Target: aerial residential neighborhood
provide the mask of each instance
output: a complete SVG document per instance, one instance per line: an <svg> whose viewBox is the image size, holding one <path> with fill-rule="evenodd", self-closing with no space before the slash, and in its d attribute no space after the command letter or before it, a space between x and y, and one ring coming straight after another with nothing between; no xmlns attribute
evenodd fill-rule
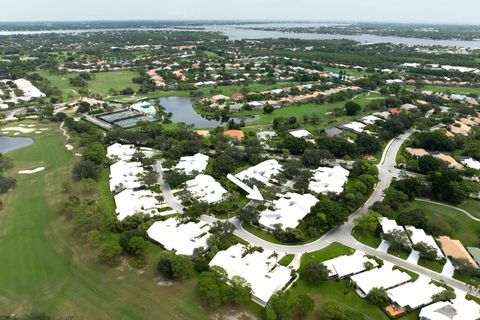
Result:
<svg viewBox="0 0 480 320"><path fill-rule="evenodd" d="M339 0L335 3L247 0L241 2L180 0L175 2L144 0L128 4L123 1L29 1L5 3L0 11L0 320L119 319L306 320L480 320L480 36L479 3L463 0L454 3L428 0L399 2Z"/></svg>

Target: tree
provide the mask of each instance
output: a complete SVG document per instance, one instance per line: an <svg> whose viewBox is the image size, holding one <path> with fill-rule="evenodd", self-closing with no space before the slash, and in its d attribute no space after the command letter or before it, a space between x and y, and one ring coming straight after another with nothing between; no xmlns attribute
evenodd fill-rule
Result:
<svg viewBox="0 0 480 320"><path fill-rule="evenodd" d="M90 178L96 180L98 180L99 177L101 172L101 167L93 162L89 160L82 160L76 164L73 169L73 175L76 180L86 179Z"/></svg>
<svg viewBox="0 0 480 320"><path fill-rule="evenodd" d="M172 253L168 252L162 252L159 261L157 265L157 271L165 277L171 279L179 278L180 279L186 279L192 276L194 272L193 262L189 257L182 255L176 255Z"/></svg>
<svg viewBox="0 0 480 320"><path fill-rule="evenodd" d="M13 163L12 159L0 153L0 173L10 169L13 168Z"/></svg>
<svg viewBox="0 0 480 320"><path fill-rule="evenodd" d="M268 104L264 106L263 110L265 114L271 114L274 110L274 109L270 104L269 106Z"/></svg>
<svg viewBox="0 0 480 320"><path fill-rule="evenodd" d="M375 233L379 225L379 220L382 216L378 213L374 211L363 212L359 217L355 219L355 225L364 232L371 233Z"/></svg>
<svg viewBox="0 0 480 320"><path fill-rule="evenodd" d="M329 301L325 303L324 302L320 315L320 319L325 320L343 320L344 318L345 312L344 308L334 301Z"/></svg>
<svg viewBox="0 0 480 320"><path fill-rule="evenodd" d="M454 291L449 290L445 290L441 292L437 294L436 294L431 297L433 302L448 301L452 300L456 298L456 295Z"/></svg>
<svg viewBox="0 0 480 320"><path fill-rule="evenodd" d="M390 232L383 235L384 240L388 243L391 249L396 250L401 250L406 252L410 252L411 251L410 246L410 241L408 236L406 232L402 230L398 229L395 229Z"/></svg>
<svg viewBox="0 0 480 320"><path fill-rule="evenodd" d="M426 243L421 241L414 245L413 248L417 251L418 251L420 256L428 260L434 261L439 259L437 251L434 247Z"/></svg>
<svg viewBox="0 0 480 320"><path fill-rule="evenodd" d="M405 206L408 200L408 196L404 194L404 193L393 188L390 188L385 191L385 196L383 202L384 204L388 205L393 209L398 211L401 207Z"/></svg>
<svg viewBox="0 0 480 320"><path fill-rule="evenodd" d="M5 177L1 175L0 176L0 194L3 193L5 193L9 191L15 187L16 185L16 179L9 177Z"/></svg>
<svg viewBox="0 0 480 320"><path fill-rule="evenodd" d="M442 165L441 161L438 159L430 155L426 155L421 157L418 159L418 166L419 172L423 173L424 174L428 174L435 171L439 170L439 169Z"/></svg>
<svg viewBox="0 0 480 320"><path fill-rule="evenodd" d="M147 242L146 241L143 237L136 236L129 239L127 247L127 250L130 254L137 255L143 254L147 246Z"/></svg>
<svg viewBox="0 0 480 320"><path fill-rule="evenodd" d="M317 223L316 227L324 229L330 229L342 224L347 221L349 214L348 210L344 207L341 203L333 201L326 197L323 197L312 207L309 215L314 216Z"/></svg>
<svg viewBox="0 0 480 320"><path fill-rule="evenodd" d="M308 145L308 143L306 140L294 137L290 135L289 135L284 139L283 146L283 147L289 151L291 155L302 155L305 151Z"/></svg>
<svg viewBox="0 0 480 320"><path fill-rule="evenodd" d="M344 106L346 114L351 116L355 115L361 110L361 106L357 103L353 101L348 101Z"/></svg>
<svg viewBox="0 0 480 320"><path fill-rule="evenodd" d="M98 165L100 165L105 161L106 157L106 153L105 149L101 143L95 143L88 145L83 152L83 156L84 160L88 160L93 162Z"/></svg>
<svg viewBox="0 0 480 320"><path fill-rule="evenodd" d="M386 292L383 288L373 288L368 292L367 296L367 300L371 303L377 306L382 307L388 304L390 300Z"/></svg>
<svg viewBox="0 0 480 320"><path fill-rule="evenodd" d="M259 216L255 208L249 207L251 206L247 206L243 208L239 211L238 218L242 224L247 225L258 222Z"/></svg>
<svg viewBox="0 0 480 320"><path fill-rule="evenodd" d="M145 184L149 187L153 186L153 185L157 184L158 178L158 174L154 172L148 172L148 173L144 175L143 180Z"/></svg>
<svg viewBox="0 0 480 320"><path fill-rule="evenodd" d="M265 320L285 320L290 319L291 311L289 307L288 298L288 293L282 292L278 292L271 297L267 304L265 308Z"/></svg>
<svg viewBox="0 0 480 320"><path fill-rule="evenodd" d="M330 271L329 270L324 264L317 262L313 261L309 261L301 272L301 276L308 280L312 282L317 283L328 280Z"/></svg>
<svg viewBox="0 0 480 320"><path fill-rule="evenodd" d="M310 313L314 310L315 304L314 300L309 296L305 294L300 294L297 299L295 309L294 307L294 312L299 318L303 319Z"/></svg>
<svg viewBox="0 0 480 320"><path fill-rule="evenodd" d="M99 261L100 261L109 265L114 266L119 264L121 255L122 249L117 243L107 243L102 249L98 256Z"/></svg>
<svg viewBox="0 0 480 320"><path fill-rule="evenodd" d="M356 139L356 144L362 154L374 154L379 151L382 147L380 143L378 138L365 133L363 133Z"/></svg>

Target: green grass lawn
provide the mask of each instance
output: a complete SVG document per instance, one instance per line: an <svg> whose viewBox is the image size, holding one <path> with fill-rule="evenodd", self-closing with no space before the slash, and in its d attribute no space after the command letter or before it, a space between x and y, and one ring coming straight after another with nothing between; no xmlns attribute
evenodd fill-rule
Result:
<svg viewBox="0 0 480 320"><path fill-rule="evenodd" d="M452 87L448 86L424 86L419 89L422 90L437 92L449 92L453 94L464 94L466 95L471 93L475 94L480 95L480 88L474 87L462 87L456 86ZM415 89L415 87L413 86L406 86L411 89Z"/></svg>
<svg viewBox="0 0 480 320"><path fill-rule="evenodd" d="M325 248L320 250L308 253L303 254L301 258L301 265L300 270L309 262L314 261L319 262L323 262L342 255L351 255L356 251L351 248L341 244L337 242L334 242Z"/></svg>
<svg viewBox="0 0 480 320"><path fill-rule="evenodd" d="M388 254L389 254L402 259L405 260L408 258L409 255L410 254L400 250L396 250L389 248L388 250Z"/></svg>
<svg viewBox="0 0 480 320"><path fill-rule="evenodd" d="M61 75L53 74L43 70L37 72L43 77L49 80L53 86L59 89L62 93L63 100L66 102L70 102L80 97L78 93L78 88L75 88L70 85L69 80L70 78L74 77L74 74L65 74Z"/></svg>
<svg viewBox="0 0 480 320"><path fill-rule="evenodd" d="M480 240L478 236L480 233L480 223L469 218L461 212L451 208L439 205L417 201L413 201L406 210L417 209L422 209L429 220L434 221L440 226L443 234L451 237L451 238L460 240L464 246L480 246Z"/></svg>
<svg viewBox="0 0 480 320"><path fill-rule="evenodd" d="M367 233L363 231L356 227L352 230L352 236L357 240L360 242L373 248L378 248L382 240L374 234L372 233Z"/></svg>
<svg viewBox="0 0 480 320"><path fill-rule="evenodd" d="M443 269L443 267L446 261L445 260L437 261L433 261L422 258L420 258L418 262L418 265L429 269L439 273L441 273Z"/></svg>
<svg viewBox="0 0 480 320"><path fill-rule="evenodd" d="M465 210L468 212L473 216L480 218L480 201L471 199L469 199L462 203L459 207L464 210Z"/></svg>
<svg viewBox="0 0 480 320"><path fill-rule="evenodd" d="M283 258L278 261L279 264L283 266L287 266L293 261L294 257L294 255L292 254L288 254L283 257Z"/></svg>
<svg viewBox="0 0 480 320"><path fill-rule="evenodd" d="M132 78L138 76L137 72L129 71L116 71L114 72L106 72L94 73L95 79L88 82L88 86L91 91L99 94L105 97L109 95L108 92L111 87L115 90L121 90L130 87L136 91L140 86L132 82Z"/></svg>
<svg viewBox="0 0 480 320"><path fill-rule="evenodd" d="M33 135L35 142L31 146L7 153L15 162L15 167L6 174L17 177L17 187L10 193L0 196L5 208L0 213L0 314L15 314L19 315L32 312L42 312L63 318L88 319L157 319L161 316L168 319L207 319L208 315L201 306L195 291L195 279L176 284L172 287L163 287L156 284L155 263L151 263L142 275L123 264L118 268L107 268L94 262L97 251L79 243L78 237L72 233L72 222L56 214L56 206L66 196L61 193L61 183L71 179L71 167L76 157L66 150L64 138L60 134L56 125L48 125L49 131L38 135ZM40 166L45 166L46 170L32 175L16 175L18 169L31 169ZM148 251L152 260L160 253L160 249L152 244Z"/></svg>

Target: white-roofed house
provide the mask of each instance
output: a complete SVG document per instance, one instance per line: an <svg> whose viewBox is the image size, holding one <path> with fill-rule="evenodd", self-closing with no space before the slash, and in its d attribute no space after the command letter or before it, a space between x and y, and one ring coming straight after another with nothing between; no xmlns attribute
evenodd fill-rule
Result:
<svg viewBox="0 0 480 320"><path fill-rule="evenodd" d="M386 262L382 267L373 269L353 276L351 278L356 284L358 289L360 290L359 295L365 296L369 293L371 289L376 288L380 288L389 289L399 285L407 282L411 280L410 275L397 269L393 269L393 265Z"/></svg>
<svg viewBox="0 0 480 320"><path fill-rule="evenodd" d="M353 121L351 122L349 122L341 124L340 127L345 129L349 129L355 132L360 133L364 132L365 130L363 129L367 126L364 124L359 122Z"/></svg>
<svg viewBox="0 0 480 320"><path fill-rule="evenodd" d="M470 300L467 300L463 297L457 297L457 298L451 301L441 302L437 302L425 307L421 310L419 319L424 320L476 320L480 319L480 305L474 301Z"/></svg>
<svg viewBox="0 0 480 320"><path fill-rule="evenodd" d="M136 148L132 145L126 145L118 143L116 143L106 148L108 149L107 150L107 157L112 160L120 160L127 161L131 160L133 156L136 151Z"/></svg>
<svg viewBox="0 0 480 320"><path fill-rule="evenodd" d="M213 266L217 266L223 268L227 273L229 279L231 280L234 276L238 276L244 279L250 284L252 291L252 299L263 306L265 306L272 295L283 288L291 280L291 270L276 263L282 256L282 254L275 255L273 251L268 250L251 252L250 253L245 245L237 244L224 251L218 252L208 265Z"/></svg>
<svg viewBox="0 0 480 320"><path fill-rule="evenodd" d="M437 254L437 259L442 259L443 255L441 250L438 246L435 240L432 236L427 235L423 229L418 229L413 226L406 226L405 228L407 231L413 244L415 245L421 242L422 242L432 247L436 250Z"/></svg>
<svg viewBox="0 0 480 320"><path fill-rule="evenodd" d="M338 194L343 192L345 183L347 182L350 172L339 165L332 168L328 167L320 167L316 169L314 174L309 184L309 190L313 192L321 194L332 193Z"/></svg>
<svg viewBox="0 0 480 320"><path fill-rule="evenodd" d="M408 308L412 310L419 308L432 302L432 296L442 292L446 289L445 288L432 284L430 278L421 276L414 282L409 282L400 286L391 289L386 291L391 300L396 304L402 308Z"/></svg>
<svg viewBox="0 0 480 320"><path fill-rule="evenodd" d="M330 272L330 277L336 277L340 279L354 275L362 272L368 269L376 268L378 264L375 260L368 257L366 255L364 252L357 250L354 254L350 255L346 255L340 256L324 262L323 263L328 269Z"/></svg>
<svg viewBox="0 0 480 320"><path fill-rule="evenodd" d="M214 178L208 175L200 174L193 179L186 182L186 188L192 195L196 199L201 202L205 202L211 204L219 202L225 199L227 192Z"/></svg>
<svg viewBox="0 0 480 320"><path fill-rule="evenodd" d="M305 194L303 195L295 193L287 193L274 202L274 209L267 209L260 213L259 223L263 226L268 229L274 230L276 225L280 225L283 230L297 227L301 220L310 213L310 209L318 202L317 198L310 194Z"/></svg>
<svg viewBox="0 0 480 320"><path fill-rule="evenodd" d="M146 231L149 237L162 245L166 250L175 250L177 254L188 255L192 255L195 249L202 247L206 250L208 248L207 241L210 236L209 229L210 231L210 226L205 222L201 222L197 223L191 222L184 224L179 223L175 218L171 218L165 221L160 221L154 222L150 228Z"/></svg>
<svg viewBox="0 0 480 320"><path fill-rule="evenodd" d="M465 167L480 170L480 162L470 157L465 157L467 158L462 158L460 161Z"/></svg>
<svg viewBox="0 0 480 320"><path fill-rule="evenodd" d="M116 207L116 212L118 220L122 221L124 219L137 213L142 213L151 215L155 215L158 211L156 209L160 207L159 201L154 197L156 196L152 191L148 190L135 191L127 189L114 196Z"/></svg>
<svg viewBox="0 0 480 320"><path fill-rule="evenodd" d="M395 230L401 231L404 232L404 230L400 225L399 227L395 220L392 220L385 217L384 217L379 220L381 220L380 223L381 224L383 233L390 233Z"/></svg>
<svg viewBox="0 0 480 320"><path fill-rule="evenodd" d="M120 191L126 189L135 189L140 188L143 184L140 177L144 174L144 170L140 162L133 162L119 161L110 166L110 191L113 192Z"/></svg>
<svg viewBox="0 0 480 320"><path fill-rule="evenodd" d="M369 116L365 116L359 119L359 121L367 125L372 125L376 123L377 122L382 121L384 120L373 115L367 115Z"/></svg>
<svg viewBox="0 0 480 320"><path fill-rule="evenodd" d="M283 171L283 167L277 160L271 159L273 160L267 160L249 168L235 175L239 179L243 181L246 180L253 179L257 181L261 182L267 185L273 182L275 177Z"/></svg>
<svg viewBox="0 0 480 320"><path fill-rule="evenodd" d="M296 138L300 138L308 140L312 138L313 136L310 132L304 129L295 129L289 131L289 134Z"/></svg>
<svg viewBox="0 0 480 320"><path fill-rule="evenodd" d="M180 171L188 175L191 175L195 173L200 173L204 172L208 165L209 157L206 155L199 153L198 153L193 156L190 156L182 157L179 162L176 166L175 168Z"/></svg>

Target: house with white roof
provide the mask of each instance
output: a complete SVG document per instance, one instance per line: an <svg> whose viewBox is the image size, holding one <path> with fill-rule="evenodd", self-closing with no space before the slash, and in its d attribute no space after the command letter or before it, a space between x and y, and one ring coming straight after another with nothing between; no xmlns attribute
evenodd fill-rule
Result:
<svg viewBox="0 0 480 320"><path fill-rule="evenodd" d="M267 185L274 181L274 178L283 171L283 167L277 160L271 159L273 160L267 160L249 168L235 175L239 179L243 181L251 179L261 182Z"/></svg>
<svg viewBox="0 0 480 320"><path fill-rule="evenodd" d="M277 254L269 250L249 252L247 247L241 244L237 244L224 251L218 252L208 265L213 266L217 266L223 268L227 273L229 279L231 280L234 276L238 276L244 279L251 286L253 299L256 302L264 306L266 305L272 295L274 295L277 291L282 290L291 278L291 270L277 263L283 254Z"/></svg>
<svg viewBox="0 0 480 320"><path fill-rule="evenodd" d="M373 115L367 115L369 116L365 116L359 119L359 121L367 125L372 125L376 123L377 122L382 121L384 120L380 118Z"/></svg>
<svg viewBox="0 0 480 320"><path fill-rule="evenodd" d="M293 129L295 130L290 130L289 133L292 136L296 138L299 138L308 140L312 138L313 136L310 132L304 129Z"/></svg>
<svg viewBox="0 0 480 320"><path fill-rule="evenodd" d="M367 295L371 289L376 288L380 288L389 289L399 285L407 282L411 280L410 275L397 269L393 269L393 265L386 262L381 268L377 268L352 276L351 278L356 284L359 290L361 295Z"/></svg>
<svg viewBox="0 0 480 320"><path fill-rule="evenodd" d="M369 258L364 252L357 250L354 254L350 255L346 255L340 256L324 262L323 263L328 269L330 273L330 277L335 277L340 279L354 275L362 272L366 270L378 267L378 263L373 259Z"/></svg>
<svg viewBox="0 0 480 320"><path fill-rule="evenodd" d="M432 296L442 292L446 289L445 288L432 284L430 278L421 276L414 282L409 282L400 286L391 289L386 291L387 294L392 301L399 306L403 308L416 309L428 304L432 302Z"/></svg>
<svg viewBox="0 0 480 320"><path fill-rule="evenodd" d="M274 202L274 209L267 209L260 213L259 224L268 229L274 230L276 225L280 225L283 230L297 227L301 220L310 213L310 209L318 202L317 198L310 194L306 194L302 195L297 193L291 193L291 192L282 196Z"/></svg>
<svg viewBox="0 0 480 320"><path fill-rule="evenodd" d="M348 129L358 133L361 133L365 131L364 129L366 126L366 125L360 122L353 121L351 122L344 123L340 125L341 128Z"/></svg>
<svg viewBox="0 0 480 320"><path fill-rule="evenodd" d="M149 190L145 190L135 191L127 189L114 196L116 206L116 210L117 218L121 221L127 217L134 215L138 213L142 213L151 215L155 215L158 211L157 210L160 206L159 201L154 197L156 196L153 192Z"/></svg>
<svg viewBox="0 0 480 320"><path fill-rule="evenodd" d="M201 202L205 202L211 204L223 201L227 194L227 191L212 177L208 175L200 174L193 179L186 182L186 188L192 195L196 199Z"/></svg>
<svg viewBox="0 0 480 320"><path fill-rule="evenodd" d="M202 247L206 250L208 248L207 241L210 236L209 229L210 231L210 226L205 222L201 222L197 223L191 222L184 224L179 223L175 218L171 218L165 221L158 221L152 224L152 226L146 231L149 237L162 245L166 250L175 250L177 254L186 255L192 255L195 249Z"/></svg>
<svg viewBox="0 0 480 320"><path fill-rule="evenodd" d="M136 149L134 145L129 145L131 144L126 145L118 143L116 143L106 148L108 149L107 150L107 157L112 160L120 160L127 161L131 160L136 151Z"/></svg>
<svg viewBox="0 0 480 320"><path fill-rule="evenodd" d="M198 153L193 156L182 157L177 165L176 165L175 169L180 171L188 175L191 175L195 173L200 173L204 172L208 165L209 156L199 153Z"/></svg>
<svg viewBox="0 0 480 320"><path fill-rule="evenodd" d="M480 305L475 302L471 300L467 300L463 297L457 297L457 298L451 301L441 302L437 302L428 306L424 307L421 311L419 317L420 320L476 320L480 319Z"/></svg>
<svg viewBox="0 0 480 320"><path fill-rule="evenodd" d="M320 194L324 194L331 193L339 194L344 191L344 186L348 179L350 172L339 165L332 168L328 167L320 167L316 169L314 174L312 178L309 183L309 190L316 193Z"/></svg>
<svg viewBox="0 0 480 320"><path fill-rule="evenodd" d="M460 161L465 167L480 170L480 162L470 157L465 157L467 158L462 158Z"/></svg>
<svg viewBox="0 0 480 320"><path fill-rule="evenodd" d="M110 191L113 192L125 189L135 189L140 188L143 184L141 177L144 172L141 162L133 162L119 161L110 166Z"/></svg>
<svg viewBox="0 0 480 320"><path fill-rule="evenodd" d="M404 232L403 228L397 224L395 220L392 220L385 217L383 217L380 219L380 223L382 228L383 233L390 233L395 230L401 231Z"/></svg>
<svg viewBox="0 0 480 320"><path fill-rule="evenodd" d="M443 255L441 250L438 246L435 240L432 236L427 235L423 229L418 229L413 226L406 226L405 229L406 229L413 244L415 245L421 242L425 243L435 249L437 253L437 259L442 259Z"/></svg>
<svg viewBox="0 0 480 320"><path fill-rule="evenodd" d="M36 87L28 80L24 79L18 79L13 81L19 89L23 91L23 97L18 97L24 100L30 100L34 98L41 98L47 96Z"/></svg>

